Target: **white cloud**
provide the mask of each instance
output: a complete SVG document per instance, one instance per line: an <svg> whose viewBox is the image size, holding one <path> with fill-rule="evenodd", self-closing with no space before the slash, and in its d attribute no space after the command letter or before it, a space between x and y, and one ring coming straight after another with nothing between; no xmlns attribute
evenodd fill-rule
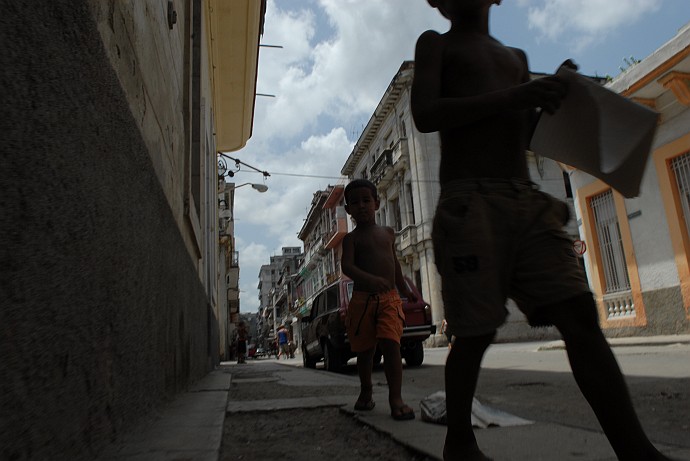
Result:
<svg viewBox="0 0 690 461"><path fill-rule="evenodd" d="M246 245L241 237L236 236L236 243L240 253L240 312L256 312L259 304L258 299L258 294L256 288L258 284L258 272L261 265L270 263L270 251L264 244L253 242ZM245 273L245 271L250 271L253 273Z"/></svg>
<svg viewBox="0 0 690 461"><path fill-rule="evenodd" d="M275 173L264 181L269 187L268 192L260 194L248 187L237 190L235 202L235 215L243 222L265 226L267 236L279 237L289 234L295 235L301 226L301 221L306 215L305 208L309 206L313 193L319 188L324 188L329 184L337 184L340 170L353 145L348 139L343 128L337 127L325 135L312 135L296 147L288 151L264 155L253 163L260 163L260 168ZM313 178L309 176L330 176L327 178ZM252 175L252 181L257 181L256 177Z"/></svg>
<svg viewBox="0 0 690 461"><path fill-rule="evenodd" d="M581 51L593 44L601 42L614 30L620 27L637 22L641 17L659 9L663 0L520 0L519 5L528 8L528 19L530 29L537 30L541 36L553 41L567 37L576 50Z"/></svg>
<svg viewBox="0 0 690 461"><path fill-rule="evenodd" d="M319 0L318 4L323 10L331 33L315 43L316 27L323 29L325 25L317 23L316 15L308 10L287 10L296 4L292 2L268 1L265 33L262 43L284 46L282 49L262 48L259 69L258 92L275 94L276 98L262 98L258 100L255 118L255 132L261 132L263 137L289 139L302 135L306 130L315 128L322 117L337 118L342 126L351 127L356 120L368 117L403 60L413 58L415 37L432 24L444 23L438 13L421 0L407 0L404 9L399 0Z"/></svg>

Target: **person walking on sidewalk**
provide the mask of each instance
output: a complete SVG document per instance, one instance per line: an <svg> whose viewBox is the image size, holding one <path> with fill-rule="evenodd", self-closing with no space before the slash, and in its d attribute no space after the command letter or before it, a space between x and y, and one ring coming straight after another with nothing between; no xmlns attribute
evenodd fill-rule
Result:
<svg viewBox="0 0 690 461"><path fill-rule="evenodd" d="M290 355L289 350L289 338L288 331L282 325L277 332L278 337L279 349L278 359L282 355L286 359L288 359Z"/></svg>
<svg viewBox="0 0 690 461"><path fill-rule="evenodd" d="M378 344L384 359L384 369L389 389L389 402L392 417L397 420L414 419L414 410L402 400L402 360L400 350L400 339L402 335L404 318L401 299L399 293L416 302L416 295L408 288L395 253L395 234L392 228L377 225L374 214L380 205L375 185L369 181L360 179L349 182L344 191L346 212L356 221L356 228L344 237L341 262L343 273L352 279L354 283L352 298L349 304L346 319L346 328L352 351L357 354L357 366L361 387L360 393L355 405L355 410L370 410L374 408L372 381L373 358Z"/></svg>
<svg viewBox="0 0 690 461"><path fill-rule="evenodd" d="M237 334L237 363L239 364L246 363L247 343L247 329L245 324L242 320L238 325Z"/></svg>
<svg viewBox="0 0 690 461"><path fill-rule="evenodd" d="M531 81L525 52L505 46L489 34L489 9L502 0L427 0L451 22L449 32L425 31L418 39L415 52L415 69L410 106L417 128L422 132L440 132L441 144L440 183L441 191L432 232L435 262L442 279L442 294L449 333L456 336L445 366L448 428L444 447L444 460L488 460L478 447L471 424L471 407L483 355L506 317L505 299L512 298L534 326L554 325L562 335L575 380L596 415L619 460L668 460L654 447L645 434L635 412L622 373L598 323L598 313L584 273L572 251L572 243L562 228L569 218L567 205L538 190L528 175L526 155L538 109L551 113L556 111L568 88L556 75ZM577 68L569 59L562 65Z"/></svg>

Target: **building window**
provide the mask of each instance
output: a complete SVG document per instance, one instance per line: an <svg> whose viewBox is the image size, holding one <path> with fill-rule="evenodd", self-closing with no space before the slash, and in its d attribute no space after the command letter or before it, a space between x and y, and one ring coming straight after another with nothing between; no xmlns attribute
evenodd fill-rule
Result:
<svg viewBox="0 0 690 461"><path fill-rule="evenodd" d="M612 193L610 189L605 192L591 198L590 204L594 215L595 225L599 246L599 250L604 269L605 287L605 294L630 290L630 283L618 219Z"/></svg>
<svg viewBox="0 0 690 461"><path fill-rule="evenodd" d="M563 178L565 189L566 197L572 199L573 197L573 193L569 173L565 171L563 171Z"/></svg>
<svg viewBox="0 0 690 461"><path fill-rule="evenodd" d="M682 221L684 224L684 230L686 237L690 237L690 152L687 152L671 160L670 164L675 180L675 184L679 199L682 213Z"/></svg>
<svg viewBox="0 0 690 461"><path fill-rule="evenodd" d="M396 196L391 202L393 213L393 221L392 226L396 231L400 231L402 228L402 223L400 205L399 200Z"/></svg>
<svg viewBox="0 0 690 461"><path fill-rule="evenodd" d="M412 187L412 183L407 183L405 188L407 195L408 207L407 205L408 215L408 225L414 225L416 222L414 208L414 203Z"/></svg>

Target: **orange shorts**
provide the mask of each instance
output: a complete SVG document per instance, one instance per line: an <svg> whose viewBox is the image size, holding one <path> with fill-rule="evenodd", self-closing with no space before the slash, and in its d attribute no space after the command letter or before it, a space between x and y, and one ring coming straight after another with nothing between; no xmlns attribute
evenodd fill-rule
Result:
<svg viewBox="0 0 690 461"><path fill-rule="evenodd" d="M346 318L346 328L352 351L357 352L365 351L375 347L379 339L389 339L400 343L405 318L400 297L396 289L383 293L371 293L355 291L349 303Z"/></svg>

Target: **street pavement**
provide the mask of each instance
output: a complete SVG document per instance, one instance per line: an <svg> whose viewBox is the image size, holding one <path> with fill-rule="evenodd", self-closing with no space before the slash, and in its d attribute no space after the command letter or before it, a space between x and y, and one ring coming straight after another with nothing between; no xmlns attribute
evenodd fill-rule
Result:
<svg viewBox="0 0 690 461"><path fill-rule="evenodd" d="M355 412L352 407L359 385L356 372L338 374L303 368L300 354L293 359L287 360L264 359L249 360L247 364L224 363L185 393L109 447L99 459L106 461L124 460L145 461L215 461L219 459L225 417L232 418L233 413L333 406L339 406L358 420L389 436L398 442L432 458L441 459L446 426L424 422L420 417L420 401L429 395L430 388L414 375L404 383L403 392L405 400L417 411L415 421L396 422L389 415L386 386L375 386L374 395L376 406L372 412ZM497 461L616 461L615 456L602 431L569 420L549 417L547 413L534 413L530 418L521 413L516 415L531 420L532 424L474 430L480 447ZM676 460L690 461L690 408L685 408L684 426L675 429L688 436L671 438L662 443L652 436L652 440L659 449ZM690 350L690 335L610 339L613 348L670 345L682 345L683 354ZM653 374L660 377L650 383L671 378L690 379L690 354L688 354L687 367L667 366L660 359ZM522 371L529 368L542 372L567 372L567 363L545 360L540 357L531 365L521 365ZM515 362L498 354L488 354L483 366L497 373L515 366ZM499 346L505 350L525 349L546 351L563 349L562 341ZM445 349L427 349L426 362L443 361ZM268 386L277 384L290 391L276 395ZM566 413L574 410L568 400L564 399L566 407L558 410ZM668 404L688 405L687 399ZM510 396L510 385L504 391Z"/></svg>

